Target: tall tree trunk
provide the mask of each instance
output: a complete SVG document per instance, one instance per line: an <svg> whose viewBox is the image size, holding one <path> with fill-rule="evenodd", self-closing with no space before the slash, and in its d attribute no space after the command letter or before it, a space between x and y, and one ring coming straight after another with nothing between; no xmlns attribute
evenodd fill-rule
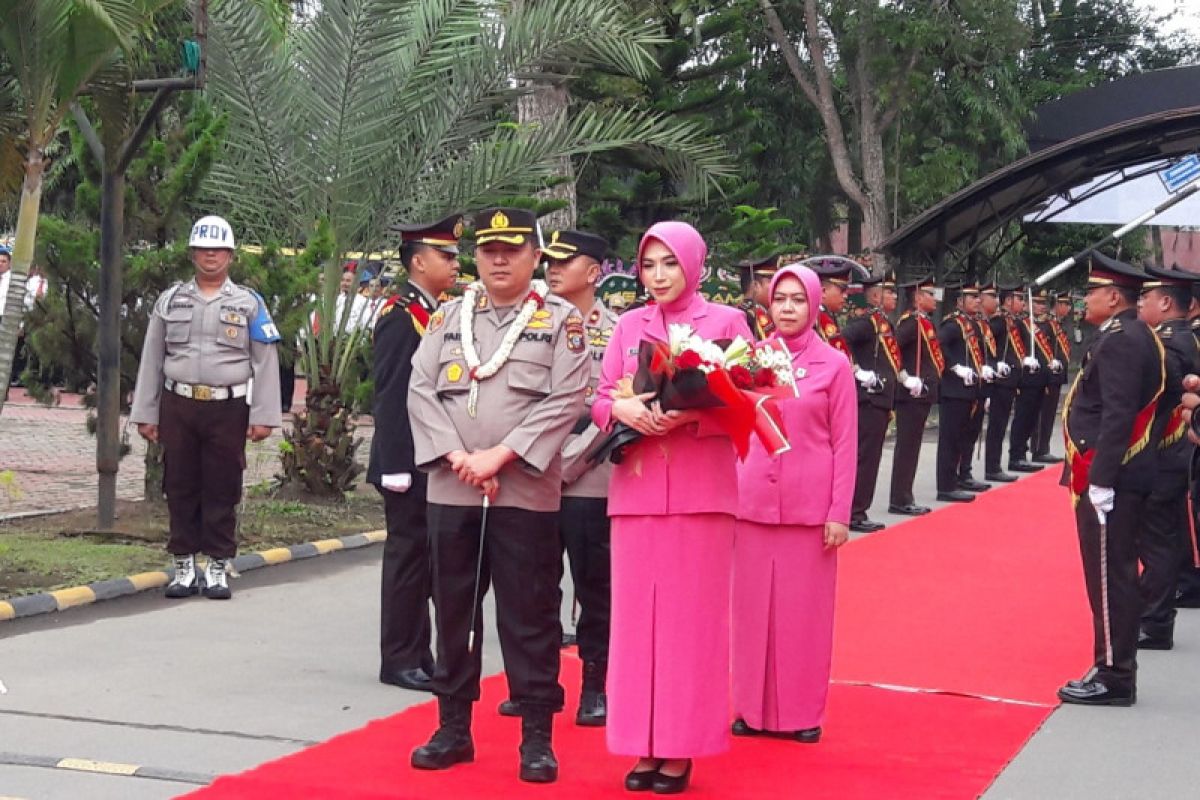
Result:
<svg viewBox="0 0 1200 800"><path fill-rule="evenodd" d="M23 317L25 288L33 259L45 168L44 152L41 145L31 142L29 146L21 195L7 298L0 298L4 308L3 318L0 322L0 413L2 413L11 376L18 336Z"/></svg>
<svg viewBox="0 0 1200 800"><path fill-rule="evenodd" d="M535 80L528 83L532 91L518 99L518 121L522 126L547 124L567 116L570 99L566 86L539 80ZM570 157L559 158L555 171L556 177L565 179L555 185L536 194L539 199L565 202L566 206L543 217L542 224L547 231L575 228L577 216L577 199L575 173Z"/></svg>
<svg viewBox="0 0 1200 800"><path fill-rule="evenodd" d="M116 484L120 458L120 311L122 296L122 253L124 226L125 171L105 166L102 176L100 267L98 287L99 308L97 354L97 443L96 460L99 477L98 486L97 524L98 530L111 530L115 520Z"/></svg>
<svg viewBox="0 0 1200 800"><path fill-rule="evenodd" d="M1165 258L1162 234L1162 226L1158 225L1150 225L1150 235L1154 260L1155 265L1160 268L1165 268Z"/></svg>

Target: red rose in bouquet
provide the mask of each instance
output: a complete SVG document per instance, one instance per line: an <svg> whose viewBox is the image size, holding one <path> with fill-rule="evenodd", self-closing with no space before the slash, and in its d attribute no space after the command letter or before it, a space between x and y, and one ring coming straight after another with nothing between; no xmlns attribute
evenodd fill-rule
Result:
<svg viewBox="0 0 1200 800"><path fill-rule="evenodd" d="M735 365L729 368L729 374L735 386L740 389L747 390L754 388L756 379L754 374L746 367L741 365Z"/></svg>
<svg viewBox="0 0 1200 800"><path fill-rule="evenodd" d="M674 364L677 369L685 370L688 369L697 369L702 365L703 360L699 354L693 350L689 350L682 351L674 360Z"/></svg>

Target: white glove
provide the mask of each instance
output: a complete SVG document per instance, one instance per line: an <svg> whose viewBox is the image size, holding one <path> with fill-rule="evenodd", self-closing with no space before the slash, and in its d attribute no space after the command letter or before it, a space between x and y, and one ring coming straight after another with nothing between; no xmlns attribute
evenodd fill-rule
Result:
<svg viewBox="0 0 1200 800"><path fill-rule="evenodd" d="M873 388L879 384L879 380L877 375L874 371L859 369L855 369L855 378L864 388L868 389Z"/></svg>
<svg viewBox="0 0 1200 800"><path fill-rule="evenodd" d="M1032 356L1027 356L1022 361L1022 366L1028 369L1032 372L1036 372L1040 370L1040 365L1036 357Z"/></svg>
<svg viewBox="0 0 1200 800"><path fill-rule="evenodd" d="M1089 500L1095 509L1099 520L1101 524L1106 524L1106 515L1113 510L1115 498L1115 492L1113 488L1093 485L1089 485L1088 494Z"/></svg>
<svg viewBox="0 0 1200 800"><path fill-rule="evenodd" d="M955 365L951 367L951 371L961 379L966 386L974 385L976 376L974 370L963 365Z"/></svg>
<svg viewBox="0 0 1200 800"><path fill-rule="evenodd" d="M1059 359L1054 359L1049 362L1048 366L1051 371L1057 373L1061 371L1063 367L1062 363Z"/></svg>
<svg viewBox="0 0 1200 800"><path fill-rule="evenodd" d="M403 493L408 491L412 485L412 477L411 473L395 473L381 475L381 487L387 490L398 493Z"/></svg>
<svg viewBox="0 0 1200 800"><path fill-rule="evenodd" d="M1007 378L1011 373L1011 367L1005 362L1001 362L997 364L996 371L997 375L1001 378Z"/></svg>
<svg viewBox="0 0 1200 800"><path fill-rule="evenodd" d="M908 376L903 381L903 385L909 392L912 397L917 398L921 396L924 388L924 383L919 377L913 376Z"/></svg>
<svg viewBox="0 0 1200 800"><path fill-rule="evenodd" d="M996 373L993 368L985 364L981 369L981 375L984 381L991 382L995 379Z"/></svg>

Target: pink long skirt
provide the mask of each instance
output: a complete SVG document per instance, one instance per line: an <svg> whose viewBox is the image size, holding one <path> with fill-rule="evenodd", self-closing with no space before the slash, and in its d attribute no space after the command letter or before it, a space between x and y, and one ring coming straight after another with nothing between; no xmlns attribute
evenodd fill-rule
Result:
<svg viewBox="0 0 1200 800"><path fill-rule="evenodd" d="M673 759L717 754L729 748L729 644L731 564L735 518L719 513L658 516L613 516L611 538L612 588L612 617L608 680L607 745L611 752L624 755Z"/></svg>
<svg viewBox="0 0 1200 800"><path fill-rule="evenodd" d="M738 520L735 539L733 581L733 711L755 730L794 731L819 726L823 721L830 678L837 562L836 550L823 547L823 526L776 526Z"/></svg>

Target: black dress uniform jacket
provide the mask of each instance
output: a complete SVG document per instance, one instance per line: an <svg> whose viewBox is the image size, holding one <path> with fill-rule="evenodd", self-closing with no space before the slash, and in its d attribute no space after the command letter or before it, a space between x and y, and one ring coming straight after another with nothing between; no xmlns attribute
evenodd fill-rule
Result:
<svg viewBox="0 0 1200 800"><path fill-rule="evenodd" d="M375 425L366 480L379 487L383 474L410 473L416 475L413 440L409 421L407 397L412 367L412 357L421 341L427 323L437 307L424 293L410 282L406 282L398 294L389 300L380 311L373 335L374 417Z"/></svg>
<svg viewBox="0 0 1200 800"><path fill-rule="evenodd" d="M896 327L896 339L902 355L904 369L911 375L918 377L924 382L925 389L919 397L914 398L908 391L901 388L897 390L897 402L902 403L914 402L931 405L937 401L941 379L941 372L930 344L923 341L918 322L918 312L909 311L902 315ZM937 341L936 335L932 338Z"/></svg>
<svg viewBox="0 0 1200 800"><path fill-rule="evenodd" d="M1089 485L1148 492L1154 484L1157 444L1149 432L1139 448L1130 445L1137 415L1158 395L1165 381L1162 349L1151 329L1138 319L1136 309L1127 309L1101 326L1087 354L1067 412L1068 431L1074 446L1081 453L1094 450L1088 476ZM1138 452L1127 456L1132 449Z"/></svg>
<svg viewBox="0 0 1200 800"><path fill-rule="evenodd" d="M1159 452L1159 470L1187 473L1193 447L1186 437L1186 426L1181 416L1182 378L1188 374L1195 374L1200 368L1200 351L1186 319L1164 321L1156 330L1164 349L1166 381L1156 416L1156 438L1160 441Z"/></svg>
<svg viewBox="0 0 1200 800"><path fill-rule="evenodd" d="M973 320L961 311L956 311L942 321L937 334L945 357L946 369L942 376L940 389L941 395L948 398L974 400L979 397L979 388L982 378L979 374L980 368L987 362L983 356L984 346L979 340ZM957 365L969 367L977 373L974 382L970 387L951 368Z"/></svg>
<svg viewBox="0 0 1200 800"><path fill-rule="evenodd" d="M887 339L896 342L891 324L881 310L873 309L868 315L850 320L842 329L842 335L850 348L853 362L856 368L875 372L883 385L868 390L860 383L857 387L859 403L866 402L877 408L889 410L893 408L899 382L897 373L887 353Z"/></svg>
<svg viewBox="0 0 1200 800"><path fill-rule="evenodd" d="M1014 389L1017 388L1021 375L1021 360L1028 347L1027 340L1022 346L1014 344L1013 337L1019 337L1022 327L1006 311L989 318L988 324L996 345L995 365L1006 364L1010 370L1008 376L1001 376L998 372L993 385Z"/></svg>

